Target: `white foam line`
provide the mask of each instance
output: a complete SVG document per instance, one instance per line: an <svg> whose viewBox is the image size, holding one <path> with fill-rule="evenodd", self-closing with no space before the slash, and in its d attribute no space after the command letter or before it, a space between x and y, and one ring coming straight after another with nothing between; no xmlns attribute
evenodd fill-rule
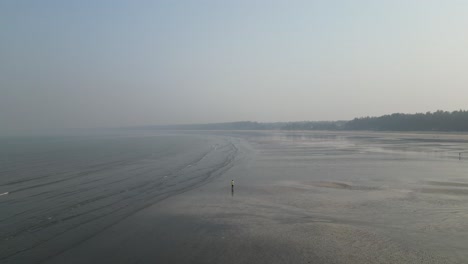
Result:
<svg viewBox="0 0 468 264"><path fill-rule="evenodd" d="M5 193L1 193L0 196L7 195L10 193L8 192L3 192Z"/></svg>

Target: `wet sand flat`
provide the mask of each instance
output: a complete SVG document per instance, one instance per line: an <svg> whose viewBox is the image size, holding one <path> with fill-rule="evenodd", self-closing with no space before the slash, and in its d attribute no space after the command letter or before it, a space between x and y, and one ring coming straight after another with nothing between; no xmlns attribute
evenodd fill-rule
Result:
<svg viewBox="0 0 468 264"><path fill-rule="evenodd" d="M468 225L467 206L468 161L460 160L449 150L466 148L466 141L443 141L437 146L421 146L421 140L413 141L397 134L370 134L377 138L353 140L356 134L323 138L324 134L296 133L292 136L282 133L228 134L240 138L241 153L233 168L206 185L163 201L122 221L76 247L48 261L50 263L82 263L110 261L114 263L465 263L468 259ZM236 181L235 192L231 193L229 183L232 178Z"/></svg>
<svg viewBox="0 0 468 264"><path fill-rule="evenodd" d="M468 150L467 136L447 134L349 133L317 132L233 131L203 132L187 132L230 139L238 150L230 168L202 184L157 202L97 232L93 236L40 261L46 263L466 263L468 259L468 157L459 159L459 153ZM230 180L235 179L235 190L231 193ZM26 263L29 256L15 259ZM35 250L49 251L48 245Z"/></svg>

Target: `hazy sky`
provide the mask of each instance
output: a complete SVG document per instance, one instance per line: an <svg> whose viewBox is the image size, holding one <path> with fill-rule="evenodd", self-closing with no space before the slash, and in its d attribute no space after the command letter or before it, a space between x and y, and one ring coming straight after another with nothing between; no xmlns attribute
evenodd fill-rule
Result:
<svg viewBox="0 0 468 264"><path fill-rule="evenodd" d="M245 120L266 121L330 120L399 112L468 109L468 1L443 0L333 1L238 1L94 1L39 1L1 0L0 5L0 133L81 127L104 127L155 124L196 123Z"/></svg>

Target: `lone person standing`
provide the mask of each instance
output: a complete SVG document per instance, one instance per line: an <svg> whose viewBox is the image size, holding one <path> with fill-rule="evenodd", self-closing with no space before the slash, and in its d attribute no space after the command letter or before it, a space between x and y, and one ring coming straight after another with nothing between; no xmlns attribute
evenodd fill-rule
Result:
<svg viewBox="0 0 468 264"><path fill-rule="evenodd" d="M234 190L234 180L231 180L231 189Z"/></svg>

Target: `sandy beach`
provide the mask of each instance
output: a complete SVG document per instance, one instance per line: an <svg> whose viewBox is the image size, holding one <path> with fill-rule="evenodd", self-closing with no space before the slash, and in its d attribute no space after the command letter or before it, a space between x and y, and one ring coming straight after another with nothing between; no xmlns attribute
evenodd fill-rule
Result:
<svg viewBox="0 0 468 264"><path fill-rule="evenodd" d="M106 229L87 240L46 261L48 263L281 263L464 263L468 258L466 245L468 225L465 209L468 195L468 160L458 160L455 148L466 148L467 142L464 136L452 136L428 135L379 134L361 135L347 134L343 135L287 133L234 133L241 153L230 170L203 186L169 198L135 214ZM231 192L229 185L231 178L236 182L235 191Z"/></svg>

